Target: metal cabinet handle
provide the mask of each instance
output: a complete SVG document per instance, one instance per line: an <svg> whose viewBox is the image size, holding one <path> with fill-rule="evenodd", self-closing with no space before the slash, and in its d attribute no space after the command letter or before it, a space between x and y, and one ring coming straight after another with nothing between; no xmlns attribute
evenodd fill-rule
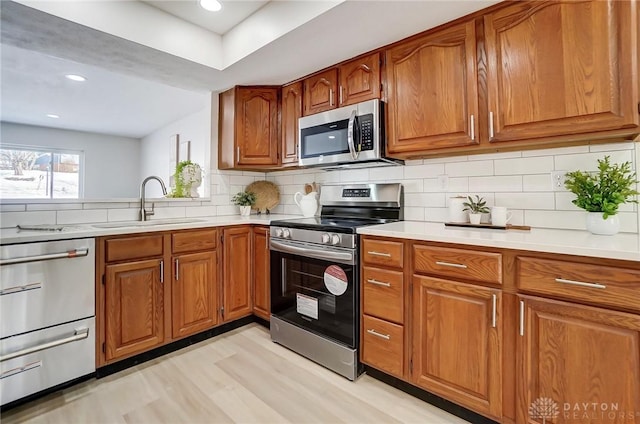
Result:
<svg viewBox="0 0 640 424"><path fill-rule="evenodd" d="M89 328L83 328L81 329L76 329L73 335L68 337L63 338L39 345L28 348L23 349L6 355L0 356L0 362L2 362L19 357L24 356L37 352L48 349L65 344L81 340L88 338L89 334Z"/></svg>
<svg viewBox="0 0 640 424"><path fill-rule="evenodd" d="M162 259L160 262L160 283L164 283L164 262Z"/></svg>
<svg viewBox="0 0 640 424"><path fill-rule="evenodd" d="M37 361L25 365L23 366L8 370L0 374L0 379L2 379L14 376L30 370L38 368L42 366L42 361Z"/></svg>
<svg viewBox="0 0 640 424"><path fill-rule="evenodd" d="M340 85L339 90L339 102L341 106L343 103L343 87L344 86Z"/></svg>
<svg viewBox="0 0 640 424"><path fill-rule="evenodd" d="M497 296L498 295L494 294L492 296L492 327L495 328L497 324Z"/></svg>
<svg viewBox="0 0 640 424"><path fill-rule="evenodd" d="M237 150L236 155L236 163L239 163L240 159L240 147L238 146L237 145L236 152Z"/></svg>
<svg viewBox="0 0 640 424"><path fill-rule="evenodd" d="M584 282L566 279L558 278L554 280L559 283L574 285L585 287L602 289L606 289L606 285L595 283Z"/></svg>
<svg viewBox="0 0 640 424"><path fill-rule="evenodd" d="M388 287L391 287L391 284L387 282L383 282L373 279L367 279L366 281L371 284Z"/></svg>
<svg viewBox="0 0 640 424"><path fill-rule="evenodd" d="M378 332L373 329L368 329L367 332L368 333L378 337L382 338L386 340L390 340L390 335L388 334L382 334Z"/></svg>
<svg viewBox="0 0 640 424"><path fill-rule="evenodd" d="M179 259L176 258L175 261L175 280L178 281L179 279Z"/></svg>
<svg viewBox="0 0 640 424"><path fill-rule="evenodd" d="M519 328L519 334L520 336L524 336L524 321L525 305L524 301L520 301L520 312L519 319L520 317Z"/></svg>
<svg viewBox="0 0 640 424"><path fill-rule="evenodd" d="M42 261L66 258L71 258L82 257L87 256L89 252L89 248L81 248L58 253L47 254L24 257L5 259L0 260L0 266L24 263L38 261Z"/></svg>
<svg viewBox="0 0 640 424"><path fill-rule="evenodd" d="M329 94L330 106L333 106L333 89L330 89Z"/></svg>
<svg viewBox="0 0 640 424"><path fill-rule="evenodd" d="M40 282L35 282L37 283L33 283L19 286L10 287L5 289L0 290L0 296L18 293L42 288L42 283Z"/></svg>
<svg viewBox="0 0 640 424"><path fill-rule="evenodd" d="M472 113L470 116L470 137L473 142L475 139L475 121L474 116Z"/></svg>
<svg viewBox="0 0 640 424"><path fill-rule="evenodd" d="M437 261L434 263L438 264L436 265L445 266L457 268L465 269L469 268L466 265L462 264L445 262L441 261Z"/></svg>
<svg viewBox="0 0 640 424"><path fill-rule="evenodd" d="M391 257L391 254L389 253L383 252L370 251L366 252L370 255L377 256L387 257Z"/></svg>
<svg viewBox="0 0 640 424"><path fill-rule="evenodd" d="M489 138L490 140L493 139L494 135L494 127L493 112L489 112Z"/></svg>

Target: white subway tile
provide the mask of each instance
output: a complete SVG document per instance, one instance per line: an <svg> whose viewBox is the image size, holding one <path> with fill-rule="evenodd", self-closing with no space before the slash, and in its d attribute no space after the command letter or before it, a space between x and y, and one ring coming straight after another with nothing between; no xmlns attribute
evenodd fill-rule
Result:
<svg viewBox="0 0 640 424"><path fill-rule="evenodd" d="M432 222L446 222L448 219L448 208L425 208L425 220Z"/></svg>
<svg viewBox="0 0 640 424"><path fill-rule="evenodd" d="M369 179L369 169L355 169L351 170L340 170L340 181L346 183L352 183L367 182Z"/></svg>
<svg viewBox="0 0 640 424"><path fill-rule="evenodd" d="M286 175L280 176L277 176L270 180L276 184L277 185L282 185L293 184L295 183L294 176L290 174Z"/></svg>
<svg viewBox="0 0 640 424"><path fill-rule="evenodd" d="M413 166L405 166L404 173L404 178L410 179L417 178L422 178L435 177L445 173L445 163L439 164L428 164Z"/></svg>
<svg viewBox="0 0 640 424"><path fill-rule="evenodd" d="M620 231L630 233L638 233L638 228L637 213L621 212L618 215L620 219Z"/></svg>
<svg viewBox="0 0 640 424"><path fill-rule="evenodd" d="M228 194L221 194L217 195L212 195L211 198L211 204L215 206L223 205L227 205L231 204L231 196Z"/></svg>
<svg viewBox="0 0 640 424"><path fill-rule="evenodd" d="M445 173L450 177L473 176L486 176L493 175L494 171L493 166L493 161L473 161L469 162L449 163L445 164Z"/></svg>
<svg viewBox="0 0 640 424"><path fill-rule="evenodd" d="M219 216L234 215L238 215L239 211L238 206L232 205L227 205L225 206L217 206L217 212Z"/></svg>
<svg viewBox="0 0 640 424"><path fill-rule="evenodd" d="M522 176L491 176L487 177L469 177L469 192L475 192L481 191L490 192L522 192Z"/></svg>
<svg viewBox="0 0 640 424"><path fill-rule="evenodd" d="M55 210L53 211L62 210L78 210L83 208L83 203L50 203L48 204L27 204L26 207L27 211L48 211Z"/></svg>
<svg viewBox="0 0 640 424"><path fill-rule="evenodd" d="M155 213L151 219L164 219L179 218L183 218L186 216L185 207L155 207Z"/></svg>
<svg viewBox="0 0 640 424"><path fill-rule="evenodd" d="M70 224L93 223L106 222L108 217L107 209L97 209L95 210L62 210L56 212L57 216L56 221L57 224Z"/></svg>
<svg viewBox="0 0 640 424"><path fill-rule="evenodd" d="M414 193L426 191L424 189L424 184L422 179L407 179L399 182L403 185L404 191L406 193Z"/></svg>
<svg viewBox="0 0 640 424"><path fill-rule="evenodd" d="M26 204L0 204L0 212L23 212L26 210L27 206Z"/></svg>
<svg viewBox="0 0 640 424"><path fill-rule="evenodd" d="M82 209L121 209L125 203L119 202L120 203L112 202L88 202L90 203L85 203L80 205Z"/></svg>
<svg viewBox="0 0 640 424"><path fill-rule="evenodd" d="M462 156L443 157L437 158L430 158L424 159L424 164L428 164L427 165L431 164L444 163L465 162L469 159L468 158L467 156L460 155Z"/></svg>
<svg viewBox="0 0 640 424"><path fill-rule="evenodd" d="M550 210L554 209L555 204L554 193L532 192L524 192L516 193L513 192L509 193L495 193L495 205L502 206L512 209L535 209Z"/></svg>
<svg viewBox="0 0 640 424"><path fill-rule="evenodd" d="M217 215L217 210L216 206L199 206L201 207L186 208L185 213L186 211L186 217L209 217Z"/></svg>
<svg viewBox="0 0 640 424"><path fill-rule="evenodd" d="M548 228L565 229L586 230L586 212L580 211L553 211L531 210L525 210L525 224L535 228Z"/></svg>
<svg viewBox="0 0 640 424"><path fill-rule="evenodd" d="M425 192L438 193L443 191L439 182L437 178L429 178L422 180L423 182L423 191Z"/></svg>
<svg viewBox="0 0 640 424"><path fill-rule="evenodd" d="M612 143L594 144L589 146L590 152L603 152L619 150L634 150L634 145L637 144L632 141L627 141L625 142Z"/></svg>
<svg viewBox="0 0 640 424"><path fill-rule="evenodd" d="M527 192L540 191L542 192L553 191L551 177L551 173L547 174L537 175L523 175L523 191Z"/></svg>
<svg viewBox="0 0 640 424"><path fill-rule="evenodd" d="M375 181L383 181L400 180L404 178L404 166L389 166L387 167L383 167L371 168L369 171L369 176L370 180Z"/></svg>
<svg viewBox="0 0 640 424"><path fill-rule="evenodd" d="M247 175L235 176L235 175L230 177L230 184L233 185L238 185L245 186L251 184L257 179L253 176L249 176Z"/></svg>
<svg viewBox="0 0 640 424"><path fill-rule="evenodd" d="M0 228L12 228L19 224L56 224L56 211L34 211L32 212L3 212L0 216Z"/></svg>
<svg viewBox="0 0 640 424"><path fill-rule="evenodd" d="M113 222L120 221L131 221L139 219L139 210L134 208L120 209L107 209L107 220L110 222L115 221Z"/></svg>
<svg viewBox="0 0 640 424"><path fill-rule="evenodd" d="M576 199L576 195L570 192L555 192L556 204L555 210L568 210L579 211L583 210L572 203L573 200ZM619 205L619 212L634 212L636 208L635 204L629 203Z"/></svg>
<svg viewBox="0 0 640 424"><path fill-rule="evenodd" d="M424 161L420 159L416 159L418 160L405 160L404 162L405 166L411 166L420 165L424 163Z"/></svg>
<svg viewBox="0 0 640 424"><path fill-rule="evenodd" d="M445 197L445 193L405 193L405 206L433 207L444 207L446 204Z"/></svg>
<svg viewBox="0 0 640 424"><path fill-rule="evenodd" d="M294 205L287 204L289 205L284 205L284 209L283 213L291 215L302 215L300 208L297 205L293 204Z"/></svg>
<svg viewBox="0 0 640 424"><path fill-rule="evenodd" d="M508 152L493 153L473 155L468 156L468 161L485 160L501 159L514 158L518 158L522 157L522 152L518 151Z"/></svg>
<svg viewBox="0 0 640 424"><path fill-rule="evenodd" d="M315 174L315 178L316 182L321 183L336 183L340 182L340 175L339 171L332 171L328 172L324 171L326 172L319 172Z"/></svg>
<svg viewBox="0 0 640 424"><path fill-rule="evenodd" d="M592 153L586 153L580 154L555 156L555 170L573 171L577 170L586 171L597 171L598 167L597 159L603 159L606 155L610 156L611 163L633 162L633 155L631 150L621 150L619 151Z"/></svg>
<svg viewBox="0 0 640 424"><path fill-rule="evenodd" d="M573 146L558 148L543 149L523 151L522 154L523 157L542 156L551 156L573 154L584 153L589 152L589 146L584 145L582 146Z"/></svg>
<svg viewBox="0 0 640 424"><path fill-rule="evenodd" d="M524 225L524 211L522 210L511 209L509 210L512 214L512 219L508 222L513 225Z"/></svg>
<svg viewBox="0 0 640 424"><path fill-rule="evenodd" d="M447 192L450 193L465 192L465 193L469 191L469 177L458 177L454 178L448 178L448 187Z"/></svg>
<svg viewBox="0 0 640 424"><path fill-rule="evenodd" d="M405 207L404 210L404 218L405 220L416 221L424 221L425 219L425 209L421 207Z"/></svg>
<svg viewBox="0 0 640 424"><path fill-rule="evenodd" d="M502 159L494 161L495 175L510 175L537 174L550 173L554 168L554 161L552 156L543 156L537 157L511 159Z"/></svg>

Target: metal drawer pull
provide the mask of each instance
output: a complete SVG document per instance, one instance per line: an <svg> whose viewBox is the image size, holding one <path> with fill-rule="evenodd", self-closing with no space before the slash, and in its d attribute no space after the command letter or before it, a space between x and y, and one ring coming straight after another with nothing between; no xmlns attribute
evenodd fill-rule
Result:
<svg viewBox="0 0 640 424"><path fill-rule="evenodd" d="M178 281L179 279L179 259L175 259L175 280Z"/></svg>
<svg viewBox="0 0 640 424"><path fill-rule="evenodd" d="M38 283L33 283L20 286L16 286L0 290L0 296L18 293L42 288L42 283L40 282L36 282Z"/></svg>
<svg viewBox="0 0 640 424"><path fill-rule="evenodd" d="M164 262L162 259L160 262L160 283L164 283Z"/></svg>
<svg viewBox="0 0 640 424"><path fill-rule="evenodd" d="M0 356L0 362L2 362L19 357L51 348L88 338L89 334L89 328L84 328L82 329L76 329L73 335L68 337L56 340L46 343L32 347L20 350L15 352Z"/></svg>
<svg viewBox="0 0 640 424"><path fill-rule="evenodd" d="M473 142L475 139L475 121L474 116L472 113L470 116L470 137Z"/></svg>
<svg viewBox="0 0 640 424"><path fill-rule="evenodd" d="M391 287L391 284L387 282L383 282L373 279L367 279L366 281L371 284L388 287Z"/></svg>
<svg viewBox="0 0 640 424"><path fill-rule="evenodd" d="M370 255L386 257L391 257L391 254L389 253L384 252L368 251L367 253Z"/></svg>
<svg viewBox="0 0 640 424"><path fill-rule="evenodd" d="M497 324L497 296L498 295L494 294L492 296L492 327L495 328Z"/></svg>
<svg viewBox="0 0 640 424"><path fill-rule="evenodd" d="M520 317L519 328L519 334L520 336L524 336L524 321L525 305L524 301L520 301L520 314L519 319Z"/></svg>
<svg viewBox="0 0 640 424"><path fill-rule="evenodd" d="M378 337L382 338L386 340L390 340L390 335L386 334L387 335L379 333L376 331L372 329L368 329L367 332L368 333Z"/></svg>
<svg viewBox="0 0 640 424"><path fill-rule="evenodd" d="M559 283L575 285L586 287L602 289L606 289L606 285L595 283L584 282L559 278L556 278L555 281Z"/></svg>
<svg viewBox="0 0 640 424"><path fill-rule="evenodd" d="M0 379L2 379L14 376L33 369L38 368L42 366L42 361L37 361L25 365L21 367L16 368L6 371L1 374L0 375Z"/></svg>
<svg viewBox="0 0 640 424"><path fill-rule="evenodd" d="M446 266L451 267L465 269L467 268L467 266L463 264L452 263L440 261L439 261L434 262L438 265L442 266Z"/></svg>
<svg viewBox="0 0 640 424"><path fill-rule="evenodd" d="M82 257L87 256L89 252L89 248L84 248L80 249L76 249L58 253L47 254L24 257L5 259L0 260L0 266L15 264L25 263L38 261L42 261L66 258L71 258Z"/></svg>
<svg viewBox="0 0 640 424"><path fill-rule="evenodd" d="M494 135L494 125L493 112L489 112L489 138L490 140L493 139Z"/></svg>

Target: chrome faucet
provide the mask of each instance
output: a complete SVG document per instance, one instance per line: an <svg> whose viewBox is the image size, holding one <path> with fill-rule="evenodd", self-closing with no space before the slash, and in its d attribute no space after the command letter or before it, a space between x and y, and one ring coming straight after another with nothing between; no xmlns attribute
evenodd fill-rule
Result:
<svg viewBox="0 0 640 424"><path fill-rule="evenodd" d="M139 215L140 221L147 221L148 217L154 214L154 205L152 202L152 208L149 212L146 208L145 203L145 191L146 183L150 180L155 179L160 183L163 194L166 195L167 193L166 187L163 181L160 177L154 176L149 176L142 181L140 191L140 210Z"/></svg>

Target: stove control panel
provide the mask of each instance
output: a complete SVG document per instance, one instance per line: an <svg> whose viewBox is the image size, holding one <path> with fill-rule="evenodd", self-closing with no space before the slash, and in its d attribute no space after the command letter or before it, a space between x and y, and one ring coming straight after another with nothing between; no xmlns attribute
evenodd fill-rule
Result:
<svg viewBox="0 0 640 424"><path fill-rule="evenodd" d="M339 234L337 234L323 233L321 237L321 244L339 245L341 242L341 238Z"/></svg>
<svg viewBox="0 0 640 424"><path fill-rule="evenodd" d="M312 230L292 228L276 227L271 227L270 232L271 237L275 239L285 239L294 241L339 247L350 248L352 249L356 247L356 242L357 238L355 234L344 234L327 232L320 230Z"/></svg>

